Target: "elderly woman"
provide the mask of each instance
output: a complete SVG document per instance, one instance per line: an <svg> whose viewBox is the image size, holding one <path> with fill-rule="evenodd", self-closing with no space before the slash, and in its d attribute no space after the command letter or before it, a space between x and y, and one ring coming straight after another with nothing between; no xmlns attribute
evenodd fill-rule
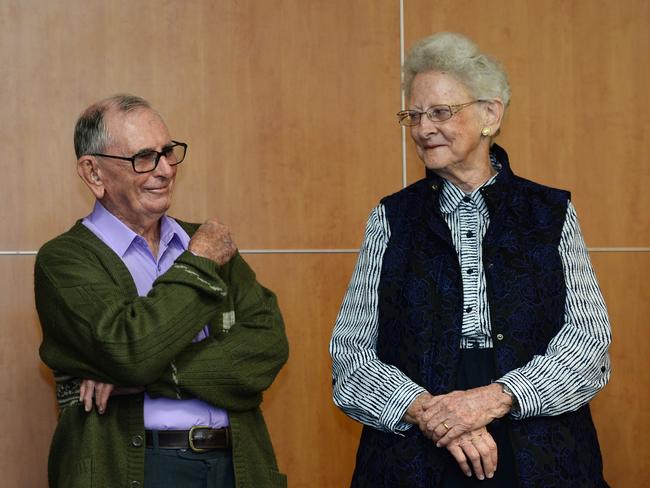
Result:
<svg viewBox="0 0 650 488"><path fill-rule="evenodd" d="M543 186L514 175L505 151L492 141L499 132L510 95L507 77L499 63L479 51L475 44L459 34L441 33L420 41L413 49L403 67L408 110L397 113L401 125L409 128L418 155L426 167L426 178L384 199L370 214L360 255L334 330L330 351L333 359L334 401L348 415L364 424L352 486L369 488L494 486L507 487L604 487L600 449L587 402L608 382L610 371L608 352L611 336L607 313L568 192Z"/></svg>

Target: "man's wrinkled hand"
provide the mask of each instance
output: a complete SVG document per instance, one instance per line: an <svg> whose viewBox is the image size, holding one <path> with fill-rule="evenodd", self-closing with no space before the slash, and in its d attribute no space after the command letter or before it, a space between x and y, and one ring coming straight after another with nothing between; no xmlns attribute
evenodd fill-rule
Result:
<svg viewBox="0 0 650 488"><path fill-rule="evenodd" d="M85 412L90 412L93 407L93 402L96 406L99 414L105 414L110 396L135 394L143 392L145 388L139 387L121 387L88 379L81 381L80 389L79 400L84 406Z"/></svg>
<svg viewBox="0 0 650 488"><path fill-rule="evenodd" d="M190 251L196 255L215 261L218 265L222 265L228 262L236 252L237 248L230 231L228 227L224 225L215 219L210 219L200 226L191 239L188 247Z"/></svg>
<svg viewBox="0 0 650 488"><path fill-rule="evenodd" d="M81 381L79 400L84 406L85 412L90 412L93 407L93 400L96 405L99 414L103 414L106 410L108 400L114 388L114 385L100 382L88 379Z"/></svg>

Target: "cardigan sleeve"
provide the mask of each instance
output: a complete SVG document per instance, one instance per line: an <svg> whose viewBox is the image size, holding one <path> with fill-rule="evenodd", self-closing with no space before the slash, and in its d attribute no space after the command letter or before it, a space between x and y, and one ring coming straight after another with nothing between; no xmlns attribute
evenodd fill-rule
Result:
<svg viewBox="0 0 650 488"><path fill-rule="evenodd" d="M133 298L126 290L127 284L115 279L117 275L110 270L111 261L94 252L91 248L71 238L58 238L42 247L38 254L35 265L35 301L43 332L40 354L44 362L55 371L79 378L90 378L123 386L141 386L155 381L163 372L172 359L179 354L227 298L229 290L218 272L218 266L212 261L184 252L166 273L160 276L146 296Z"/></svg>
<svg viewBox="0 0 650 488"><path fill-rule="evenodd" d="M178 355L159 379L146 389L151 396L165 395L173 398L176 392L182 396L188 394L230 411L240 411L256 407L261 403L263 391L269 387L288 357L288 344L282 319L275 295L256 281L254 272L240 256L236 255L223 273L224 280L230 284L233 310L223 310L224 319L222 330L199 342L190 344Z"/></svg>

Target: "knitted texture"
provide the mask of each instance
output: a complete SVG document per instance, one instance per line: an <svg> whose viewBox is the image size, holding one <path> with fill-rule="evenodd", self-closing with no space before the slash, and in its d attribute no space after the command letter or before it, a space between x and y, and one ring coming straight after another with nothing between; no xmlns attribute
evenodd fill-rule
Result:
<svg viewBox="0 0 650 488"><path fill-rule="evenodd" d="M281 317L274 294L257 283L255 275L238 253L223 266L188 252L183 253L169 270L158 278L147 296L139 297L131 275L119 256L78 221L69 231L47 243L39 250L35 266L35 300L43 332L40 354L44 362L55 371L63 406L51 448L48 473L51 487L71 488L92 486L127 487L133 482L144 482L144 451L143 394L110 397L106 414L86 413L71 393L82 377L123 386L144 386L151 396L196 397L228 410L233 436L233 456L237 488L286 487L286 478L279 473L266 427L259 407L264 393L288 358L288 345ZM211 336L198 343L190 342L206 323L210 324ZM226 333L221 326L224 315L234 314L236 321ZM179 222L191 236L199 225Z"/></svg>

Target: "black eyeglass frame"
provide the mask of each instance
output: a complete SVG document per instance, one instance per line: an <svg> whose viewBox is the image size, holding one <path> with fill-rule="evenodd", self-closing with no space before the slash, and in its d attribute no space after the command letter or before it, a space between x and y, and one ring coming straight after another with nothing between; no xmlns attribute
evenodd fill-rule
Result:
<svg viewBox="0 0 650 488"><path fill-rule="evenodd" d="M400 111L396 114L398 118L398 122L401 126L408 127L415 127L421 123L422 115L426 115L429 120L433 122L444 122L450 119L461 110L466 107L476 103L487 102L491 100L483 99L477 99L463 104L447 105L443 104L435 105L425 111L409 110ZM432 115L434 110L444 108L449 110L450 115L447 119L438 120L434 119ZM413 124L403 124L407 117L416 115L419 117L417 123Z"/></svg>
<svg viewBox="0 0 650 488"><path fill-rule="evenodd" d="M166 153L153 150L149 150L136 154L131 157L117 156L99 153L91 153L88 155L99 157L104 157L114 159L122 160L130 162L134 171L139 174L142 174L154 171L157 167L161 157ZM150 153L156 153L156 158L152 169L145 171L138 171L135 167L135 159L138 157ZM172 140L172 145L165 148L165 149L169 150L179 146L184 148L183 157L178 161L174 163L169 163L171 167L177 165L184 161L187 153L188 144L178 141Z"/></svg>

